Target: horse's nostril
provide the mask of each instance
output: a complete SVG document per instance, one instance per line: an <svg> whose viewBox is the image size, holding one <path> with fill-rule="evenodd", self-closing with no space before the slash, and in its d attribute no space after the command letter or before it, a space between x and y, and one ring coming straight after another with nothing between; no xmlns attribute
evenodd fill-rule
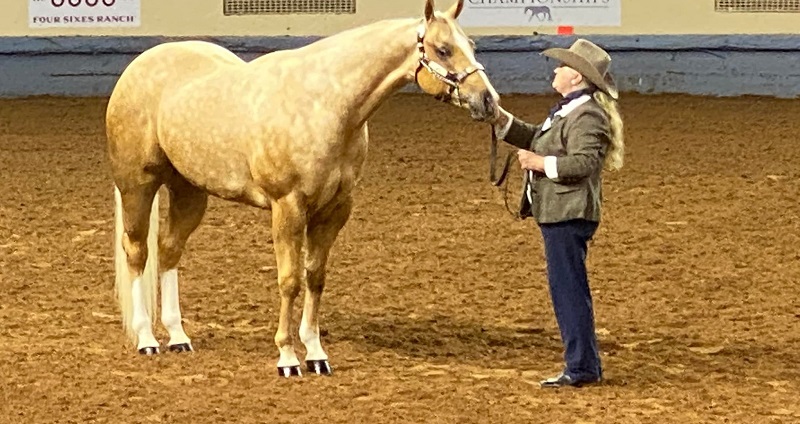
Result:
<svg viewBox="0 0 800 424"><path fill-rule="evenodd" d="M483 99L484 105L488 106L492 104L493 102L493 98L490 92L486 91L484 91L483 95Z"/></svg>
<svg viewBox="0 0 800 424"><path fill-rule="evenodd" d="M494 113L495 105L495 101L494 97L489 91L485 91L483 94L483 106L486 112L490 115Z"/></svg>

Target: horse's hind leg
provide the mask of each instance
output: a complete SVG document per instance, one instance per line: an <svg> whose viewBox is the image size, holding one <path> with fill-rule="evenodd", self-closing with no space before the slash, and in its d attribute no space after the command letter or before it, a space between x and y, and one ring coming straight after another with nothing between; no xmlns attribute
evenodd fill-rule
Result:
<svg viewBox="0 0 800 424"><path fill-rule="evenodd" d="M281 377L300 376L300 365L295 352L290 331L292 320L291 316L295 299L299 293L304 276L303 258L302 254L306 228L306 211L300 195L292 193L272 203L272 226L273 240L278 269L278 279L281 302L278 328L275 335L275 342L279 350L280 356L278 364L278 370Z"/></svg>
<svg viewBox="0 0 800 424"><path fill-rule="evenodd" d="M167 184L170 195L169 202L169 209L166 225L159 236L159 261L160 269L165 270L161 275L161 321L168 332L170 339L168 345L170 351L179 352L193 351L191 343L182 326L179 297L177 265L183 253L187 239L193 233L200 223L206 211L208 196L204 191L193 186L182 178L178 177Z"/></svg>
<svg viewBox="0 0 800 424"><path fill-rule="evenodd" d="M152 315L154 310L156 291L155 283L157 270L156 263L158 253L157 246L154 242L158 224L158 205L156 196L160 185L156 180L151 180L141 184L123 185L115 189L116 216L116 288L123 317L123 325L130 338L137 343L137 348L140 353L148 355L157 354L159 345L153 334L152 327Z"/></svg>
<svg viewBox="0 0 800 424"><path fill-rule="evenodd" d="M353 202L349 196L334 207L315 216L309 221L307 233L307 256L306 260L307 280L307 287L303 312L299 333L301 340L307 349L306 364L309 371L321 375L330 375L332 371L328 361L328 357L321 345L319 326L319 308L326 278L326 266L331 248L350 215Z"/></svg>

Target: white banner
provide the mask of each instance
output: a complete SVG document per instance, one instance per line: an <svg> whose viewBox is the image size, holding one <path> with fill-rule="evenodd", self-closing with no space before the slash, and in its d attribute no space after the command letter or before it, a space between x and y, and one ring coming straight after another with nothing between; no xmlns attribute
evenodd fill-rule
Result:
<svg viewBox="0 0 800 424"><path fill-rule="evenodd" d="M141 0L29 0L29 28L51 28L55 27L68 28L109 27L137 27L141 25Z"/></svg>
<svg viewBox="0 0 800 424"><path fill-rule="evenodd" d="M555 26L621 26L621 0L466 0L464 9L458 19L460 24L465 27L532 27Z"/></svg>

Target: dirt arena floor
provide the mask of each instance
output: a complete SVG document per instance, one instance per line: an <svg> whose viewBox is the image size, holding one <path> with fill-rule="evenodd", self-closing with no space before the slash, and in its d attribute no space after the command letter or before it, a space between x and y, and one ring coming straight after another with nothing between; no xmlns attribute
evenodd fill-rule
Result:
<svg viewBox="0 0 800 424"><path fill-rule="evenodd" d="M533 221L515 222L504 208L501 195L487 181L488 127L470 121L466 113L417 95L397 95L381 108L371 125L372 144L353 216L335 245L322 311L323 339L335 369L333 378L312 376L286 381L276 375L277 350L273 343L278 303L275 264L266 212L214 199L181 267L184 322L197 350L194 354L164 354L151 358L137 356L121 332L113 289L112 239L113 195L104 148L104 99L31 99L0 102L0 423L274 423L278 422L473 423L800 423L800 174L800 102L757 98L715 99L680 96L625 96L622 105L627 124L628 155L624 171L605 177L605 218L591 247L589 260L599 336L607 380L602 386L554 391L541 390L536 381L560 372L562 351L546 285L541 237ZM508 96L503 105L522 118L540 121L555 97Z"/></svg>

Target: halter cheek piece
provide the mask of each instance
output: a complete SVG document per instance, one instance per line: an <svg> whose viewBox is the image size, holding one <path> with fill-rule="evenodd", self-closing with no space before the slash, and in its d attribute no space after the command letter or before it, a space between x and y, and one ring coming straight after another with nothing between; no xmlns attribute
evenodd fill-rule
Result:
<svg viewBox="0 0 800 424"><path fill-rule="evenodd" d="M421 25L417 34L417 45L419 53L419 61L420 67L417 68L417 74L422 67L427 70L438 79L446 84L450 87L447 93L448 98L439 100L449 100L454 95L460 107L461 103L459 92L459 85L468 77L472 74L479 71L484 71L484 67L479 63L475 63L458 73L451 72L437 62L430 60L424 49L425 26Z"/></svg>

